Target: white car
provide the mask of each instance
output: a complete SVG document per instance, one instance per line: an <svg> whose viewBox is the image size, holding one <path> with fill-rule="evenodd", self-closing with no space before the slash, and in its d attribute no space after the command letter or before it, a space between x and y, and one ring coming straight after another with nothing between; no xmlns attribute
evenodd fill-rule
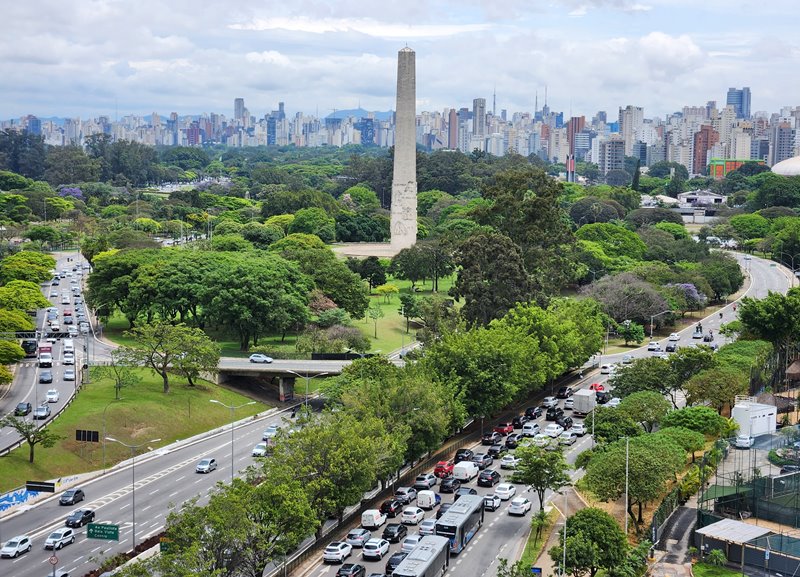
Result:
<svg viewBox="0 0 800 577"><path fill-rule="evenodd" d="M279 427L276 425L269 425L266 429L262 435L262 441L266 441L275 437L279 431Z"/></svg>
<svg viewBox="0 0 800 577"><path fill-rule="evenodd" d="M631 355L624 355L622 359L622 363L627 365L633 363L634 359L635 358Z"/></svg>
<svg viewBox="0 0 800 577"><path fill-rule="evenodd" d="M31 551L32 545L30 536L17 536L7 541L0 551L0 557L16 558L21 554Z"/></svg>
<svg viewBox="0 0 800 577"><path fill-rule="evenodd" d="M74 365L75 363L75 358L74 354L68 353L64 353L63 358L63 364L66 365Z"/></svg>
<svg viewBox="0 0 800 577"><path fill-rule="evenodd" d="M516 489L514 485L509 483L499 483L495 488L494 492L502 501L506 501L514 497L516 493Z"/></svg>
<svg viewBox="0 0 800 577"><path fill-rule="evenodd" d="M754 437L747 435L737 435L734 443L736 448L748 449L752 447L754 443Z"/></svg>
<svg viewBox="0 0 800 577"><path fill-rule="evenodd" d="M362 552L364 559L374 559L381 560L389 551L390 544L387 540L376 538L369 539L364 545Z"/></svg>
<svg viewBox="0 0 800 577"><path fill-rule="evenodd" d="M519 458L511 454L507 454L501 459L500 464L500 469L515 469L520 460Z"/></svg>
<svg viewBox="0 0 800 577"><path fill-rule="evenodd" d="M574 423L571 428L570 430L578 436L581 437L585 435L587 431L586 426L582 423Z"/></svg>
<svg viewBox="0 0 800 577"><path fill-rule="evenodd" d="M542 403L542 407L547 408L556 407L558 404L558 400L556 397L552 396L548 396L543 399Z"/></svg>
<svg viewBox="0 0 800 577"><path fill-rule="evenodd" d="M267 442L261 442L256 444L252 451L252 457L262 457L266 456L268 449Z"/></svg>
<svg viewBox="0 0 800 577"><path fill-rule="evenodd" d="M563 409L566 410L573 410L574 408L574 400L571 396L570 398L565 399Z"/></svg>
<svg viewBox="0 0 800 577"><path fill-rule="evenodd" d="M610 375L611 373L611 365L607 364L603 364L605 365L601 365L600 372L601 374Z"/></svg>
<svg viewBox="0 0 800 577"><path fill-rule="evenodd" d="M677 333L674 332L669 335L668 340L672 342L676 342L680 340L680 335Z"/></svg>
<svg viewBox="0 0 800 577"><path fill-rule="evenodd" d="M619 406L621 402L621 399L614 397L613 397L606 403L606 407L615 408Z"/></svg>
<svg viewBox="0 0 800 577"><path fill-rule="evenodd" d="M76 377L76 375L75 370L70 368L71 369L65 369L64 372L63 377L65 381L75 381Z"/></svg>
<svg viewBox="0 0 800 577"><path fill-rule="evenodd" d="M419 534L411 534L406 537L402 544L401 549L402 552L409 553L416 547L419 542L424 536Z"/></svg>
<svg viewBox="0 0 800 577"><path fill-rule="evenodd" d="M574 444L577 440L577 434L570 430L571 431L566 431L562 433L559 437L559 444L564 445L570 445Z"/></svg>
<svg viewBox="0 0 800 577"><path fill-rule="evenodd" d="M556 423L550 423L544 430L544 434L552 438L556 438L564 432L564 428Z"/></svg>
<svg viewBox="0 0 800 577"><path fill-rule="evenodd" d="M424 536L425 535L435 535L436 519L430 518L422 521L419 525L419 533Z"/></svg>
<svg viewBox="0 0 800 577"><path fill-rule="evenodd" d="M404 524L409 524L416 525L424 519L425 513L421 508L417 507L406 507L403 511L401 517L401 522Z"/></svg>
<svg viewBox="0 0 800 577"><path fill-rule="evenodd" d="M59 400L60 396L58 390L54 389L51 389L47 391L46 396L46 401L49 403L57 403Z"/></svg>
<svg viewBox="0 0 800 577"><path fill-rule="evenodd" d="M329 544L325 549L323 555L323 562L336 562L343 563L346 558L352 554L352 546L345 542L336 541Z"/></svg>
<svg viewBox="0 0 800 577"><path fill-rule="evenodd" d="M541 433L534 436L533 440L533 444L538 447L545 447L549 445L551 441L551 438L548 434Z"/></svg>
<svg viewBox="0 0 800 577"><path fill-rule="evenodd" d="M65 527L52 532L45 541L44 548L57 550L67 545L74 543L75 539L75 534L73 529Z"/></svg>
<svg viewBox="0 0 800 577"><path fill-rule="evenodd" d="M508 515L518 515L523 516L531 510L531 502L527 498L521 497L516 498L512 499L508 508Z"/></svg>
<svg viewBox="0 0 800 577"><path fill-rule="evenodd" d="M268 364L273 362L272 358L266 355L262 354L252 354L249 358L249 362L254 363L264 363Z"/></svg>
<svg viewBox="0 0 800 577"><path fill-rule="evenodd" d="M651 352L661 352L661 346L659 342L655 341L651 341L647 346L647 350Z"/></svg>

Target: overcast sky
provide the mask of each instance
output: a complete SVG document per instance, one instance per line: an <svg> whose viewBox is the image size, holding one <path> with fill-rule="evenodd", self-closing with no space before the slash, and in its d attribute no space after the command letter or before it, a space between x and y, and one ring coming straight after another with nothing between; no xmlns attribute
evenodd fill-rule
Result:
<svg viewBox="0 0 800 577"><path fill-rule="evenodd" d="M751 86L753 111L775 111L783 105L800 105L800 49L797 0L413 0L22 0L3 0L3 28L0 44L0 119L25 115L97 117L129 114L218 112L232 117L234 97L243 97L250 113L260 118L284 100L287 113L329 114L330 110L361 107L370 110L394 109L397 51L407 44L416 51L418 112L471 105L473 97L485 97L490 111L495 87L498 111L533 111L536 90L543 105L545 84L551 109L589 117L605 109L613 119L620 104L644 106L646 118L715 100L724 105L728 86Z"/></svg>

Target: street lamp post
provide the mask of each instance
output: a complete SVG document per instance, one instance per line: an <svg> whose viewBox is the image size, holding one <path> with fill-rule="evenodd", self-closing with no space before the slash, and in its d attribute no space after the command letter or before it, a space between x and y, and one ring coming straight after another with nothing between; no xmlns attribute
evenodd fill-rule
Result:
<svg viewBox="0 0 800 577"><path fill-rule="evenodd" d="M132 481L131 487L132 499L132 550L135 551L136 543L136 536L135 532L136 528L135 519L135 451L143 446L156 443L160 441L160 438L151 440L137 445L131 445L118 440L112 437L104 437L104 440L118 443L130 449L131 453L131 459Z"/></svg>
<svg viewBox="0 0 800 577"><path fill-rule="evenodd" d="M104 408L102 415L103 435L103 445L102 449L103 455L103 475L106 470L106 411L110 405L118 401L124 400L121 398L117 399L115 398L110 401Z"/></svg>
<svg viewBox="0 0 800 577"><path fill-rule="evenodd" d="M798 254L791 255L788 253L781 251L778 252L779 258L783 259L784 255L788 257L791 263L791 267L792 277L790 280L790 286L794 288L794 280L796 276L795 259L800 256L800 253Z"/></svg>
<svg viewBox="0 0 800 577"><path fill-rule="evenodd" d="M662 315L672 312L671 310L666 310L659 313L650 316L650 340L653 340L654 319Z"/></svg>
<svg viewBox="0 0 800 577"><path fill-rule="evenodd" d="M209 402L221 405L229 409L231 413L231 483L233 483L234 475L234 432L235 426L234 413L236 409L246 406L256 404L255 400L238 405L228 405L218 400L213 399Z"/></svg>
<svg viewBox="0 0 800 577"><path fill-rule="evenodd" d="M314 375L314 377L310 376L310 372L308 370L304 376L294 371L287 369L284 370L287 372L293 374L300 378L304 378L306 382L305 399L304 403L307 408L308 402L310 382L312 378L324 376L330 374L326 372L319 373Z"/></svg>

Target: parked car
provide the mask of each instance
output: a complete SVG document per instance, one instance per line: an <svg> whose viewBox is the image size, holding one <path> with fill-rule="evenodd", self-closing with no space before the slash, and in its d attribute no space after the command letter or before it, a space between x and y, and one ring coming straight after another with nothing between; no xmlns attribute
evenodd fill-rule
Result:
<svg viewBox="0 0 800 577"><path fill-rule="evenodd" d="M783 465L780 470L780 474L784 474L795 473L800 471L800 465Z"/></svg>
<svg viewBox="0 0 800 577"><path fill-rule="evenodd" d="M595 392L599 391L603 391L605 390L605 386L603 384L599 383L594 383L589 386L589 390L595 391Z"/></svg>
<svg viewBox="0 0 800 577"><path fill-rule="evenodd" d="M484 496L484 510L495 511L501 506L502 502L499 496L493 494Z"/></svg>
<svg viewBox="0 0 800 577"><path fill-rule="evenodd" d="M508 483L500 483L495 488L495 493L501 500L505 501L510 499L514 497L516 493L516 488L514 484Z"/></svg>
<svg viewBox="0 0 800 577"><path fill-rule="evenodd" d="M531 502L527 498L521 497L517 497L512 499L508 508L509 515L518 515L523 516L528 513L531 509Z"/></svg>
<svg viewBox="0 0 800 577"><path fill-rule="evenodd" d="M519 458L512 454L508 454L503 456L500 463L500 469L515 469L520 460Z"/></svg>
<svg viewBox="0 0 800 577"><path fill-rule="evenodd" d="M85 494L83 490L79 488L72 488L74 489L69 489L62 494L59 500L59 505L73 505L85 499Z"/></svg>
<svg viewBox="0 0 800 577"><path fill-rule="evenodd" d="M501 422L494 426L493 431L499 434L504 436L513 432L514 428L513 424L510 422Z"/></svg>
<svg viewBox="0 0 800 577"><path fill-rule="evenodd" d="M351 545L351 547L363 547L367 542L371 540L371 533L369 530L362 528L355 528L350 531L347 535L345 540L347 544Z"/></svg>
<svg viewBox="0 0 800 577"><path fill-rule="evenodd" d="M393 518L400 514L402 510L403 504L397 499L389 499L382 503L379 509L381 513Z"/></svg>
<svg viewBox="0 0 800 577"><path fill-rule="evenodd" d="M273 362L273 359L266 355L257 353L249 356L249 362L254 363L261 363L268 364Z"/></svg>
<svg viewBox="0 0 800 577"><path fill-rule="evenodd" d="M0 551L0 557L5 558L15 558L20 555L31 551L32 545L31 538L26 535L14 537L6 542Z"/></svg>
<svg viewBox="0 0 800 577"><path fill-rule="evenodd" d="M325 549L323 553L323 562L336 562L343 563L344 560L352 554L352 546L345 542L336 541L329 544Z"/></svg>
<svg viewBox="0 0 800 577"><path fill-rule="evenodd" d="M415 490L424 490L433 487L437 484L437 477L431 473L419 474L415 479L414 486Z"/></svg>
<svg viewBox="0 0 800 577"><path fill-rule="evenodd" d="M500 474L496 471L491 469L485 469L479 474L477 482L478 486L491 487L500 482L501 478Z"/></svg>
<svg viewBox="0 0 800 577"><path fill-rule="evenodd" d="M404 508L401 517L401 523L406 524L416 525L424 519L425 513L421 508L413 506Z"/></svg>
<svg viewBox="0 0 800 577"><path fill-rule="evenodd" d="M493 459L490 455L482 453L478 453L473 457L472 461L482 470L489 466L493 464Z"/></svg>
<svg viewBox="0 0 800 577"><path fill-rule="evenodd" d="M440 485L439 490L440 493L452 493L458 490L461 486L461 481L452 477L448 477L450 478L443 479Z"/></svg>
<svg viewBox="0 0 800 577"><path fill-rule="evenodd" d="M547 408L545 409L557 406L558 402L557 398L553 396L548 396L543 399L542 403L542 407Z"/></svg>
<svg viewBox="0 0 800 577"><path fill-rule="evenodd" d="M48 418L51 414L51 408L47 404L36 407L33 413L33 420L43 420Z"/></svg>
<svg viewBox="0 0 800 577"><path fill-rule="evenodd" d="M434 475L440 478L444 478L452 476L453 472L453 468L455 464L455 460L449 460L445 461L439 461L436 465L434 469Z"/></svg>
<svg viewBox="0 0 800 577"><path fill-rule="evenodd" d="M363 546L362 554L364 558L381 560L389 551L390 545L388 541L384 539L372 538L367 541Z"/></svg>
<svg viewBox="0 0 800 577"><path fill-rule="evenodd" d="M428 518L421 522L418 527L420 535L431 535L435 534L435 528L436 520ZM440 515L447 511L452 504L448 503L442 505L439 512L437 512L437 520Z"/></svg>
<svg viewBox="0 0 800 577"><path fill-rule="evenodd" d="M528 421L528 416L524 415L518 415L512 418L512 425L514 429L521 429L524 423Z"/></svg>
<svg viewBox="0 0 800 577"><path fill-rule="evenodd" d="M469 449L459 449L456 453L454 459L454 465L462 461L471 461L474 455L473 451Z"/></svg>
<svg viewBox="0 0 800 577"><path fill-rule="evenodd" d="M568 386L561 386L558 391L556 395L557 399L565 399L573 395L573 391L572 387Z"/></svg>
<svg viewBox="0 0 800 577"><path fill-rule="evenodd" d="M530 421L526 423L523 427L522 432L522 437L533 437L539 433L541 429L539 423Z"/></svg>
<svg viewBox="0 0 800 577"><path fill-rule="evenodd" d="M44 545L44 549L49 549L58 550L67 545L74 543L75 539L75 534L72 528L61 528L52 532L45 541Z"/></svg>
<svg viewBox="0 0 800 577"><path fill-rule="evenodd" d="M413 487L400 487L395 491L394 498L396 499L405 505L409 504L417 498L417 489Z"/></svg>
<svg viewBox="0 0 800 577"><path fill-rule="evenodd" d="M462 487L454 493L454 497L453 502L457 501L461 496L468 495L477 495L476 489L468 487Z"/></svg>
<svg viewBox="0 0 800 577"><path fill-rule="evenodd" d="M67 516L65 523L67 527L81 527L94 521L95 517L95 512L90 509L77 509Z"/></svg>
<svg viewBox="0 0 800 577"><path fill-rule="evenodd" d="M494 431L487 432L482 436L481 445L493 445L502 442L502 435Z"/></svg>
<svg viewBox="0 0 800 577"><path fill-rule="evenodd" d="M547 434L543 433L539 433L533 437L533 444L537 447L543 448L548 446L552 442L552 438Z"/></svg>
<svg viewBox="0 0 800 577"><path fill-rule="evenodd" d="M46 401L49 403L57 403L59 400L60 396L58 390L54 389L49 389L46 394Z"/></svg>
<svg viewBox="0 0 800 577"><path fill-rule="evenodd" d="M754 438L749 435L737 435L734 444L736 448L748 449L752 447L754 443Z"/></svg>
<svg viewBox="0 0 800 577"><path fill-rule="evenodd" d="M363 565L359 564L349 564L343 564L338 570L335 575L335 577L365 577L366 573L366 569Z"/></svg>
<svg viewBox="0 0 800 577"><path fill-rule="evenodd" d="M525 415L529 420L539 418L542 413L542 408L538 406L534 407L528 407L525 412Z"/></svg>
<svg viewBox="0 0 800 577"><path fill-rule="evenodd" d="M499 444L490 446L487 452L492 458L499 458L509 450L505 445Z"/></svg>
<svg viewBox="0 0 800 577"><path fill-rule="evenodd" d="M390 577L392 576L394 571L406 557L409 554L399 551L395 553L388 559L385 570L386 575Z"/></svg>
<svg viewBox="0 0 800 577"><path fill-rule="evenodd" d="M213 458L205 458L200 460L196 466L196 472L206 474L211 472L217 468L217 461Z"/></svg>
<svg viewBox="0 0 800 577"><path fill-rule="evenodd" d="M382 534L382 537L390 542L399 542L407 535L408 531L405 525L398 523L389 523L385 528Z"/></svg>

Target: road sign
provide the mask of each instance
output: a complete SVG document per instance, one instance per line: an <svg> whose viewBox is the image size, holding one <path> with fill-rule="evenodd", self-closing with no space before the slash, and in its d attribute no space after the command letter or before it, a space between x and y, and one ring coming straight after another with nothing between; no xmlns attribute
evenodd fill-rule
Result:
<svg viewBox="0 0 800 577"><path fill-rule="evenodd" d="M90 523L87 526L87 537L90 538L108 540L114 540L119 541L119 525L108 524Z"/></svg>
<svg viewBox="0 0 800 577"><path fill-rule="evenodd" d="M531 568L531 573L537 577L541 577L542 573L542 568L533 566Z"/></svg>
<svg viewBox="0 0 800 577"><path fill-rule="evenodd" d="M44 492L55 493L55 482L26 481L26 490L31 491L40 492Z"/></svg>
<svg viewBox="0 0 800 577"><path fill-rule="evenodd" d="M54 566L58 564L59 560L57 556L55 555L51 555L48 560L50 564Z"/></svg>
<svg viewBox="0 0 800 577"><path fill-rule="evenodd" d="M76 441L93 442L99 442L99 431L85 430L76 430Z"/></svg>
<svg viewBox="0 0 800 577"><path fill-rule="evenodd" d="M160 540L160 552L162 553L166 553L170 551L173 540L170 538L165 537L161 537Z"/></svg>

